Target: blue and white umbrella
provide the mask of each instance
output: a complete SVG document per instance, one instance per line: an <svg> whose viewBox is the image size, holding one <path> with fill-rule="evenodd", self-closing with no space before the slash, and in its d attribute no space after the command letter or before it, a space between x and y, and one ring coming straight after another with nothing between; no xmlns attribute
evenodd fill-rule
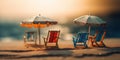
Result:
<svg viewBox="0 0 120 60"><path fill-rule="evenodd" d="M74 22L74 23L79 24L85 24L89 25L88 33L90 34L91 25L99 25L106 24L106 22L100 18L96 16L88 15L83 15L85 16L81 16L75 19Z"/></svg>

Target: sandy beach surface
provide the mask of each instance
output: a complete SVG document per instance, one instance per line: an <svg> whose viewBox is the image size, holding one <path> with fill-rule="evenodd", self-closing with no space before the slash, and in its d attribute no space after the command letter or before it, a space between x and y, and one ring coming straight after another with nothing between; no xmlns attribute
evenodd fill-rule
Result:
<svg viewBox="0 0 120 60"><path fill-rule="evenodd" d="M46 49L42 47L40 49L39 46L35 47L34 46L27 48L25 47L23 42L22 40L20 41L15 40L11 41L0 41L0 60L29 60L27 59L32 60L39 60L37 59L42 60L120 60L120 38L108 38L110 39L105 39L104 41L107 47L101 47L97 48L99 47L88 48L84 49L85 48L75 48L74 49L72 40L69 40L65 41L59 40L59 49L53 48ZM43 42L42 45L44 45Z"/></svg>

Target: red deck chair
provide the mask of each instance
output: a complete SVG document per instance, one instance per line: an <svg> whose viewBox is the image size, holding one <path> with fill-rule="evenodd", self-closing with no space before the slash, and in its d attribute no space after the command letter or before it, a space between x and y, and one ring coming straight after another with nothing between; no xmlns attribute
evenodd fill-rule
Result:
<svg viewBox="0 0 120 60"><path fill-rule="evenodd" d="M58 42L60 31L49 31L48 34L47 38L45 38L43 37L45 45L46 49L47 48L47 44L50 43L56 43L56 47L58 48Z"/></svg>

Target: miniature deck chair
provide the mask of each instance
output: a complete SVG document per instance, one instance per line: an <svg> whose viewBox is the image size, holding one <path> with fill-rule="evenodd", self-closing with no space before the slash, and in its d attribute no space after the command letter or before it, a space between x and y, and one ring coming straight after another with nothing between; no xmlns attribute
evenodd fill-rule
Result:
<svg viewBox="0 0 120 60"><path fill-rule="evenodd" d="M58 42L60 31L57 31L53 30L55 31L50 30L48 33L48 34L47 38L45 38L43 37L46 49L48 46L47 44L50 43L55 43L57 48L58 48Z"/></svg>
<svg viewBox="0 0 120 60"><path fill-rule="evenodd" d="M94 39L93 43L97 43L97 45L101 47L105 47L105 45L103 41L104 41L104 38L106 34L106 31L102 32L99 32L96 36L95 41Z"/></svg>
<svg viewBox="0 0 120 60"><path fill-rule="evenodd" d="M77 43L82 43L82 44L86 49L88 47L86 43L88 39L88 33L83 33L79 32L78 34L77 32L77 36L73 36L73 42L75 49L77 45L78 47Z"/></svg>
<svg viewBox="0 0 120 60"><path fill-rule="evenodd" d="M27 47L28 49L29 45L34 44L35 46L36 42L36 38L37 38L35 33L37 32L31 31L27 32L25 32L24 37L24 41L25 47Z"/></svg>
<svg viewBox="0 0 120 60"><path fill-rule="evenodd" d="M92 48L94 45L99 46L97 43L98 42L95 42L96 37L98 34L98 30L97 30L94 35L89 35L88 38L88 44L91 43Z"/></svg>

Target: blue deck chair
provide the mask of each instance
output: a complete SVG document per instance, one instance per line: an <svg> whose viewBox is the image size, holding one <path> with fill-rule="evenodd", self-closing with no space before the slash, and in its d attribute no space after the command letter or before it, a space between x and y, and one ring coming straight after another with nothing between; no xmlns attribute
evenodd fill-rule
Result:
<svg viewBox="0 0 120 60"><path fill-rule="evenodd" d="M77 43L83 43L84 48L85 47L88 47L86 43L88 39L88 33L84 33L80 32L76 34L78 35L77 36L73 36L73 42L75 49L77 45Z"/></svg>
<svg viewBox="0 0 120 60"><path fill-rule="evenodd" d="M96 45L101 46L105 46L104 42L103 41L105 37L106 33L106 31L102 32L99 32L96 37L95 39L95 43L101 42L100 43Z"/></svg>

